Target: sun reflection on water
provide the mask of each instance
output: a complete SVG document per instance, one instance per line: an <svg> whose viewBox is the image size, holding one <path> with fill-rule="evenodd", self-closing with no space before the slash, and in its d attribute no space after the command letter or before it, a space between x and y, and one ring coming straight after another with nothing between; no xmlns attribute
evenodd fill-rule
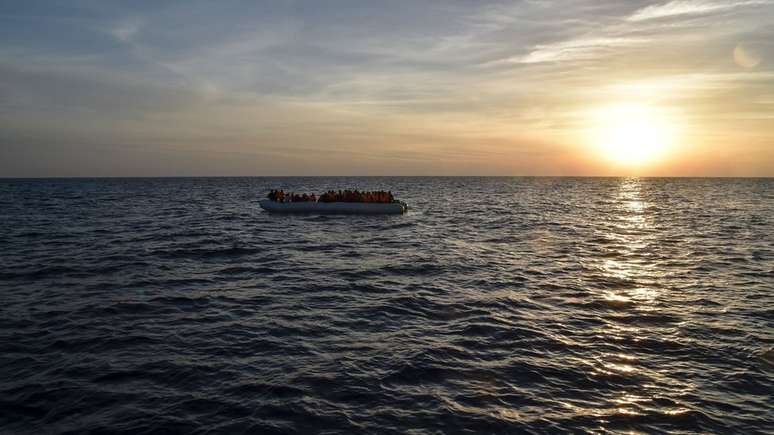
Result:
<svg viewBox="0 0 774 435"><path fill-rule="evenodd" d="M654 288L653 281L659 274L655 263L649 259L650 252L648 248L654 241L654 226L648 210L651 206L643 197L642 179L634 178L623 180L619 186L613 207L610 226L606 230L606 238L616 241L616 258L605 258L598 267L604 278L622 282L621 289L605 292L603 296L606 300L617 302L639 302L638 308L647 308L642 305L655 303L659 292Z"/></svg>
<svg viewBox="0 0 774 435"><path fill-rule="evenodd" d="M620 351L603 354L598 357L593 371L597 376L626 378L653 381L660 377L658 371L647 369L647 365L636 352L636 344L649 336L650 329L637 323L638 313L651 313L659 311L659 271L650 246L657 242L657 233L651 211L654 205L649 203L644 193L643 180L635 178L622 180L614 193L610 206L609 217L600 228L605 239L611 241L610 253L600 260L596 268L604 285L597 294L605 306L612 310L599 334L600 339L619 344ZM653 407L651 389L641 385L635 388L622 388L618 396L610 398L602 412L608 415L640 415L645 410Z"/></svg>

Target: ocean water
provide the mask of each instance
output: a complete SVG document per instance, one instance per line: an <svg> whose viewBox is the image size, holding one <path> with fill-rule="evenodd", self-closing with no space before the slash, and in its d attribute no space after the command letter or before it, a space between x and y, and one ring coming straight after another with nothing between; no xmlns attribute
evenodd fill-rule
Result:
<svg viewBox="0 0 774 435"><path fill-rule="evenodd" d="M774 425L774 179L492 178L171 178L147 179L0 180L0 432L5 433L485 433L550 433L567 431L669 433L722 432L771 433ZM271 188L309 192L348 187L391 190L412 206L403 216L302 216L265 214L256 203Z"/></svg>

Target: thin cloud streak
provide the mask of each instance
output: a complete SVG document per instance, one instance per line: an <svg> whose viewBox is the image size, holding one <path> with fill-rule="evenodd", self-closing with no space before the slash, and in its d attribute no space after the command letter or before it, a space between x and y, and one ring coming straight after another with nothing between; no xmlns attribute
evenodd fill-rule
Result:
<svg viewBox="0 0 774 435"><path fill-rule="evenodd" d="M629 47L648 43L649 39L641 38L607 37L597 37L595 38L586 38L570 40L548 45L537 46L534 50L523 56L507 59L506 62L513 63L522 63L526 64L548 62L558 62L572 60L585 60L597 58L604 56L614 49L622 47Z"/></svg>
<svg viewBox="0 0 774 435"><path fill-rule="evenodd" d="M755 6L772 4L772 1L762 0L753 0L735 1L731 0L723 1L689 0L675 0L664 4L647 6L637 11L626 19L629 21L641 21L653 19L679 16L705 14L749 6Z"/></svg>

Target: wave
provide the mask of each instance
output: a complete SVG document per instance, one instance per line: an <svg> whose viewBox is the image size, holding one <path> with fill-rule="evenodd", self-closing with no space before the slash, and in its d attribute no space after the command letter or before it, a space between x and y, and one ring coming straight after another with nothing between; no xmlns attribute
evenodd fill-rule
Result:
<svg viewBox="0 0 774 435"><path fill-rule="evenodd" d="M774 230L774 208L759 195L774 190L771 180L480 178L352 178L346 180L373 189L390 188L413 206L410 213L390 218L267 215L246 199L278 184L293 191L340 184L340 178L276 178L51 181L46 183L2 181L0 197L7 229L0 238L0 368L0 433L129 433L342 433L472 432L495 433L590 432L763 432L774 424L769 405L774 361L769 326L773 307L771 250L766 244Z"/></svg>

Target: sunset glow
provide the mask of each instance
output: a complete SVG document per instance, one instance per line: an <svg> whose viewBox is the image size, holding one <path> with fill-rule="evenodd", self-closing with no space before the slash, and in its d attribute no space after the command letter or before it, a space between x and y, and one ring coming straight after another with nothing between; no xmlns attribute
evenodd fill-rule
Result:
<svg viewBox="0 0 774 435"><path fill-rule="evenodd" d="M674 145L675 133L666 116L653 107L633 105L613 105L596 110L593 117L593 134L592 138L602 158L616 164L631 165L646 165L667 157L669 152Z"/></svg>
<svg viewBox="0 0 774 435"><path fill-rule="evenodd" d="M172 3L150 6L144 3L44 2L34 0L0 7L0 176L287 175L508 175L773 176L774 168L774 0L730 0L459 2L325 2Z"/></svg>
<svg viewBox="0 0 774 435"><path fill-rule="evenodd" d="M1 325L0 434L77 433L341 433L762 433L774 427L771 397L774 361L774 0L186 0L20 0L0 2L0 282L4 299Z"/></svg>

